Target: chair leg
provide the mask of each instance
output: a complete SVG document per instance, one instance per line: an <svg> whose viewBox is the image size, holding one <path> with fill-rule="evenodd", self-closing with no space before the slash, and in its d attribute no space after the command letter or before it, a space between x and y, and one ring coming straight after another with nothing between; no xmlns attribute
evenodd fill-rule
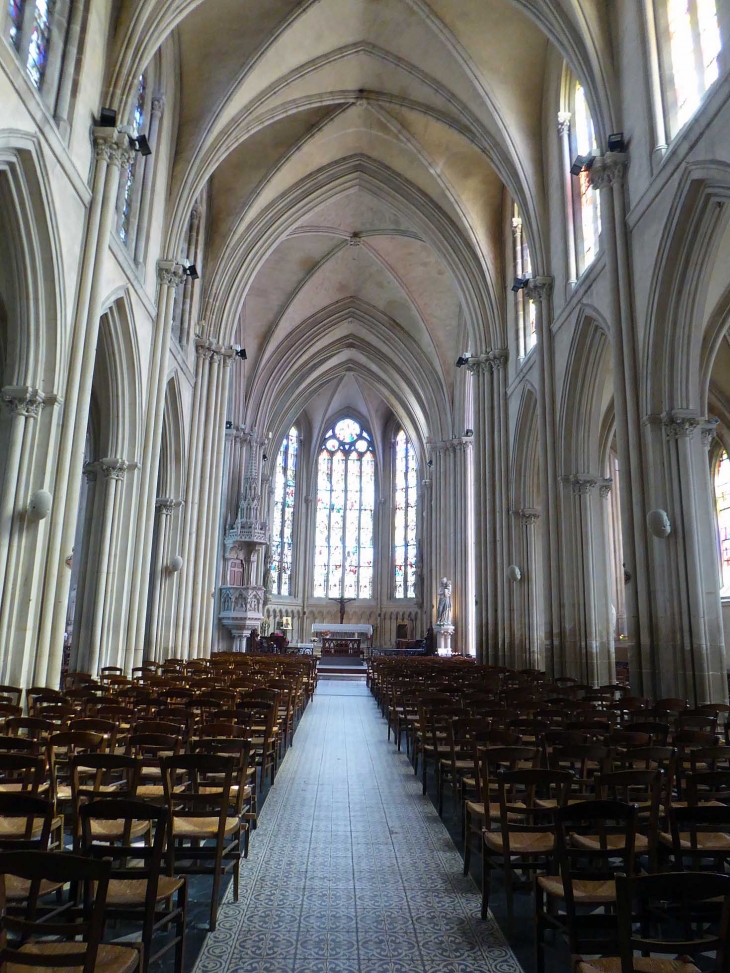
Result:
<svg viewBox="0 0 730 973"><path fill-rule="evenodd" d="M465 804L463 819L464 847L464 858L463 875L468 875L470 870L471 848L472 835L471 828L471 815Z"/></svg>
<svg viewBox="0 0 730 973"><path fill-rule="evenodd" d="M176 934L177 942L175 948L175 962L174 969L175 973L183 973L184 956L185 948L185 930L187 910L187 880L184 880L183 884L178 893L178 907L181 911L181 915L176 924Z"/></svg>

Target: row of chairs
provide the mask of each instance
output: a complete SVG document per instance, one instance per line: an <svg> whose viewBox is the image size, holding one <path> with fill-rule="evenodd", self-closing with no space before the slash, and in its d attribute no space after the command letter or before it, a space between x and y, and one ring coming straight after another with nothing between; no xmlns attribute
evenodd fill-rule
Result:
<svg viewBox="0 0 730 973"><path fill-rule="evenodd" d="M550 942L567 943L579 973L694 971L698 967L663 957L659 930L654 930L655 944L637 961L637 928L647 931L647 917L637 912L637 898L654 899L664 877L675 899L663 909L672 938L664 953L695 955L719 947L720 963L728 929L719 903L708 906L703 894L693 896L699 910L690 917L683 890L703 886L695 871L727 885L725 865L730 852L730 756L725 725L728 708L722 705L691 708L681 699L635 705L624 686L600 687L598 691L569 680L548 684L541 673L496 670L456 660L391 660L373 666L368 679L400 749L401 737L426 790L429 770L435 775L440 813L444 811L444 793L451 792L454 811L462 815L465 873L469 873L473 843L478 838L482 852L482 915L487 916L494 872L503 876L509 926L514 922L514 893L524 888L534 894L537 969L542 972Z"/></svg>
<svg viewBox="0 0 730 973"><path fill-rule="evenodd" d="M0 875L4 875L3 915L0 960L9 970L50 967L146 973L151 963L173 949L176 973L183 969L189 875L211 875L210 928L215 929L223 877L232 875L234 900L238 898L240 862L247 856L250 830L257 823L258 795L266 782L274 782L277 763L293 739L296 722L311 696L316 675L309 664L269 656L253 667L243 656L167 666L164 673L138 673L133 681L103 674L100 681L74 676L61 692L27 692L28 713L8 713L0 731ZM112 923L124 943L104 941Z"/></svg>

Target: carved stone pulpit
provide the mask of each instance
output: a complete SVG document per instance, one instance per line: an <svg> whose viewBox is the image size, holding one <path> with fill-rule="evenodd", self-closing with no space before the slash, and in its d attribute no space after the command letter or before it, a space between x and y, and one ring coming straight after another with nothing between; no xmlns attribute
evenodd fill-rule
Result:
<svg viewBox="0 0 730 973"><path fill-rule="evenodd" d="M234 639L234 651L245 651L246 638L254 628L260 629L263 618L264 603L266 594L263 582L265 548L268 542L268 523L260 518L260 495L255 445L251 442L249 463L244 483L236 521L227 531L224 540L224 555L227 583L221 587L219 619L231 632Z"/></svg>

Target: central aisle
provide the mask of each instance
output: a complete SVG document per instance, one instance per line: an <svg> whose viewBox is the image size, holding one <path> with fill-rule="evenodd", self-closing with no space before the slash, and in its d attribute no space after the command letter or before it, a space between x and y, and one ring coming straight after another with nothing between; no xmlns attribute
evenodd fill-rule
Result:
<svg viewBox="0 0 730 973"><path fill-rule="evenodd" d="M194 973L416 973L522 973L495 922L479 920L480 897L472 880L462 876L462 860L429 799L423 796L408 759L386 740L386 726L364 682L321 680L314 701L307 708L253 834L249 860L242 864L240 902L234 905L229 898L219 912L218 929L207 937Z"/></svg>

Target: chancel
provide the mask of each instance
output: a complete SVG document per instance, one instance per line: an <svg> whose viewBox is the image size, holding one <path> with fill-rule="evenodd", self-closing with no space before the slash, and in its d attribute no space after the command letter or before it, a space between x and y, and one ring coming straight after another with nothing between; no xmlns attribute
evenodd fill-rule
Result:
<svg viewBox="0 0 730 973"><path fill-rule="evenodd" d="M565 947L554 969L596 973L571 924L576 906L559 881L597 835L635 834L637 853L622 870L606 855L610 900L584 904L616 925L653 894L652 872L712 871L718 911L730 840L703 860L683 835L730 835L730 782L698 775L727 773L730 625L730 0L11 0L0 7L0 877L17 810L27 854L84 852L52 874L9 874L0 904L0 964L19 964L6 941L24 901L32 923L52 906L45 893L34 904L36 876L84 928L65 937L79 951L103 935L97 966L119 973L306 971L361 973L534 969L545 945ZM636 806L607 823L569 818L576 796ZM123 794L146 805L122 828L107 805ZM667 959L688 973L711 962L687 945ZM610 774L662 772L637 795ZM548 775L504 791L504 778L528 766ZM95 885L101 906L82 915L72 895ZM105 864L99 833L120 835ZM561 748L600 747L573 764ZM528 795L561 812L546 822ZM595 968L619 973L618 952ZM717 827L691 819L707 805ZM629 749L652 749L640 769Z"/></svg>

